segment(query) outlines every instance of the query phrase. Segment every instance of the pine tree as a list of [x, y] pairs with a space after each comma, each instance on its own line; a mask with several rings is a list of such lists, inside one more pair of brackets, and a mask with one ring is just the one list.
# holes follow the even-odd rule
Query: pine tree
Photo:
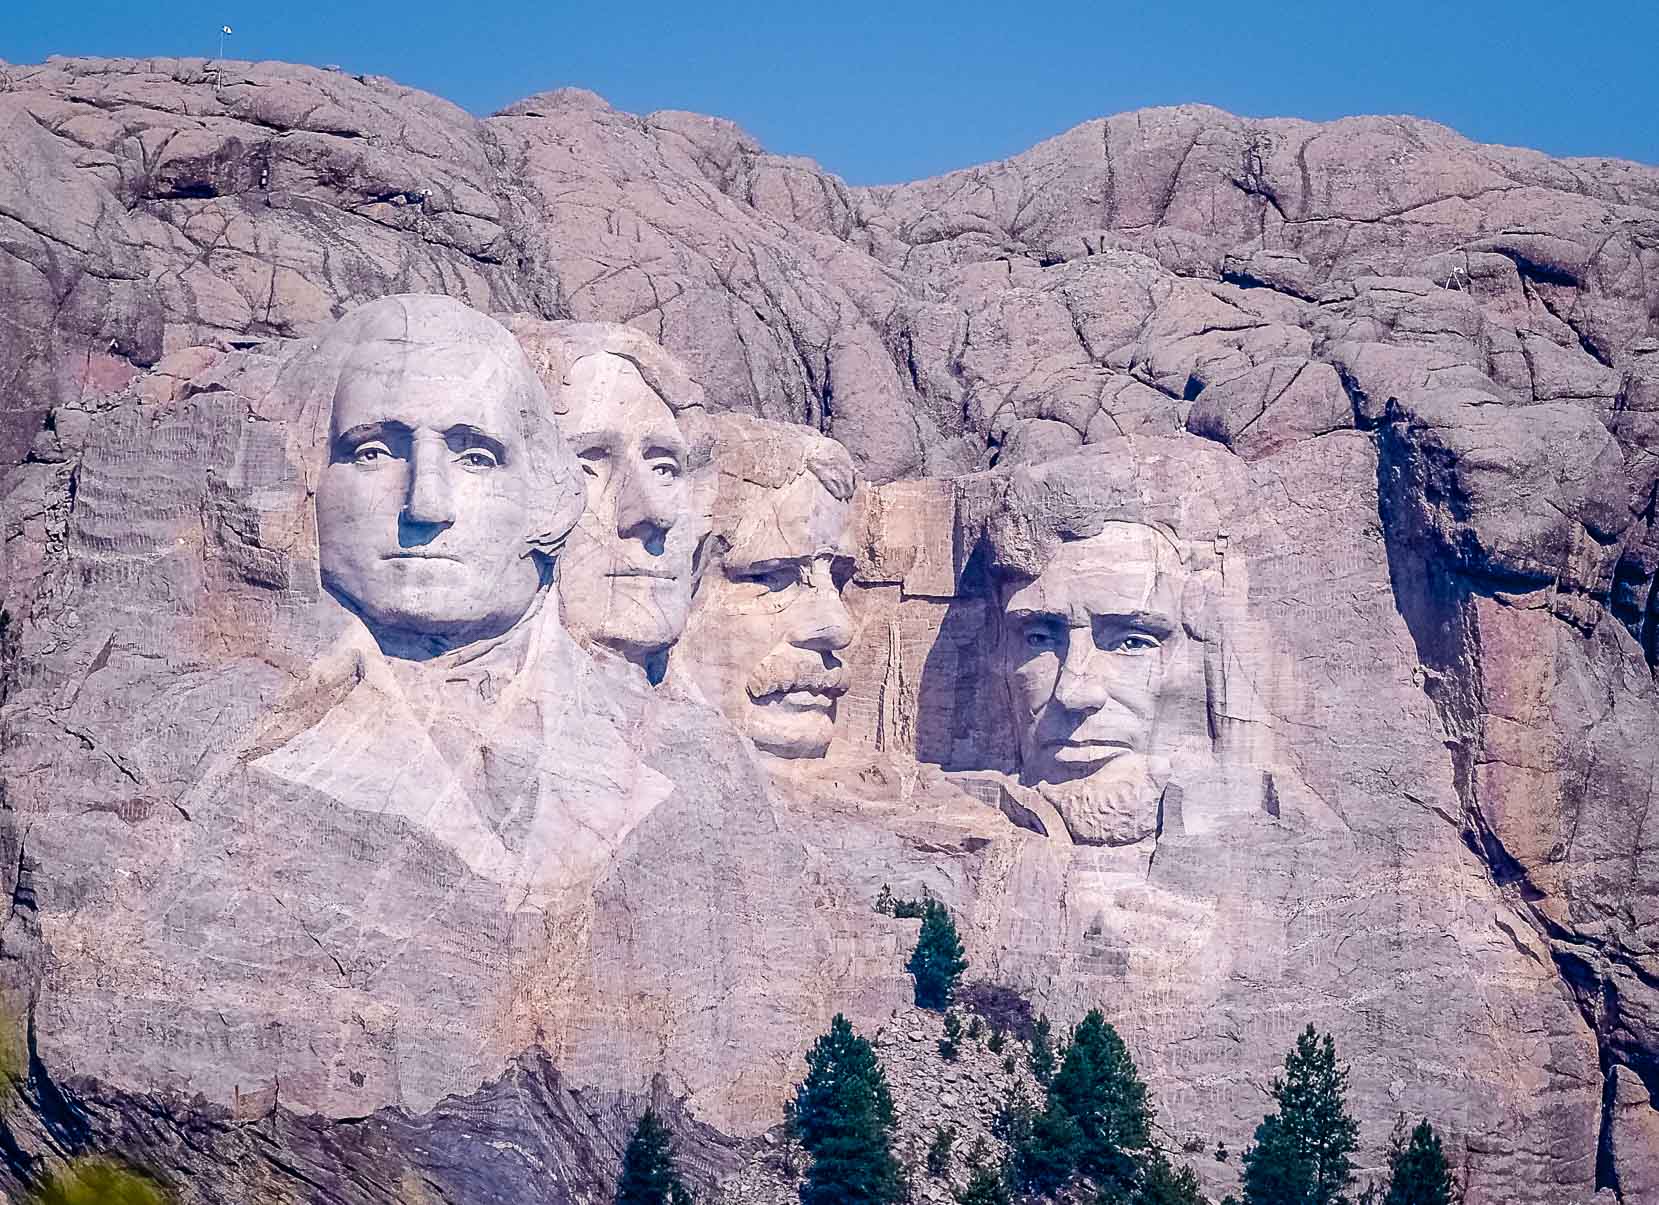
[[920, 1008], [943, 1009], [949, 1005], [957, 982], [968, 965], [958, 933], [947, 909], [936, 900], [929, 898], [923, 904], [922, 923], [917, 944], [907, 964], [907, 970], [915, 977], [915, 1001]]
[[849, 1022], [838, 1014], [807, 1056], [808, 1074], [798, 1088], [789, 1113], [793, 1131], [812, 1158], [801, 1193], [803, 1205], [887, 1205], [902, 1199], [905, 1191], [900, 1169], [891, 1149], [895, 1122], [893, 1103], [887, 1081], [869, 1041], [855, 1035]]
[[1151, 1146], [1152, 1111], [1146, 1087], [1124, 1042], [1099, 1010], [1091, 1010], [1073, 1030], [1062, 1063], [1049, 1084], [1049, 1105], [1061, 1107], [1074, 1120], [1080, 1136], [1076, 1152], [1077, 1169], [1103, 1186], [1114, 1184], [1124, 1191], [1135, 1182], [1138, 1160]]
[[1025, 1191], [1053, 1197], [1068, 1181], [1076, 1168], [1077, 1154], [1082, 1141], [1081, 1130], [1069, 1113], [1051, 1099], [1047, 1107], [1031, 1116], [1026, 1132], [1018, 1141], [1011, 1142], [1011, 1162], [1018, 1185]]
[[1011, 1195], [1004, 1177], [992, 1168], [980, 1164], [974, 1169], [966, 1186], [956, 1194], [957, 1205], [1011, 1205]]
[[1397, 1134], [1389, 1155], [1389, 1182], [1381, 1205], [1450, 1205], [1454, 1192], [1454, 1185], [1439, 1136], [1425, 1118], [1413, 1128], [1408, 1141], [1402, 1142]]
[[[1176, 1168], [1162, 1151], [1153, 1150], [1142, 1160], [1140, 1177], [1132, 1196], [1133, 1205], [1207, 1205], [1195, 1173], [1187, 1166]], [[1102, 1202], [1108, 1202], [1107, 1194], [1102, 1192]], [[1110, 1200], [1119, 1200], [1122, 1196], [1113, 1196]]]
[[1040, 1084], [1046, 1085], [1052, 1077], [1055, 1065], [1054, 1054], [1051, 1042], [1051, 1025], [1046, 1015], [1040, 1015], [1033, 1027], [1032, 1036], [1029, 1043], [1029, 1060], [1032, 1072]]
[[616, 1205], [679, 1205], [692, 1199], [675, 1171], [670, 1130], [665, 1127], [652, 1109], [647, 1108], [640, 1118], [624, 1155], [623, 1167], [615, 1198]]
[[1346, 1192], [1353, 1179], [1351, 1155], [1357, 1148], [1357, 1123], [1346, 1113], [1344, 1097], [1348, 1079], [1348, 1069], [1338, 1063], [1331, 1035], [1319, 1036], [1310, 1023], [1286, 1058], [1284, 1075], [1275, 1078], [1269, 1088], [1278, 1108], [1257, 1127], [1254, 1144], [1244, 1155], [1244, 1205], [1347, 1205]]

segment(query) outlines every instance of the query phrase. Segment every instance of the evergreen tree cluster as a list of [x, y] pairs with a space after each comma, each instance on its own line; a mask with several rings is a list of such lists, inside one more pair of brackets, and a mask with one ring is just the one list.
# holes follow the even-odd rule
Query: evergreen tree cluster
[[[1243, 1157], [1242, 1181], [1243, 1205], [1350, 1205], [1354, 1177], [1351, 1157], [1358, 1148], [1358, 1123], [1346, 1112], [1347, 1068], [1338, 1061], [1332, 1036], [1318, 1034], [1309, 1024], [1286, 1057], [1284, 1070], [1269, 1086], [1277, 1109], [1264, 1117]], [[1387, 1180], [1369, 1185], [1357, 1198], [1361, 1205], [1451, 1205], [1455, 1187], [1439, 1136], [1425, 1118], [1406, 1135], [1402, 1117], [1391, 1142]]]
[[1055, 1197], [1080, 1181], [1088, 1183], [1102, 1205], [1201, 1205], [1203, 1198], [1191, 1169], [1175, 1167], [1153, 1141], [1154, 1108], [1127, 1046], [1099, 1010], [1092, 1010], [1073, 1030], [1058, 1052], [1051, 1043], [1051, 1029], [1046, 1017], [1038, 1020], [1029, 1049], [1033, 1073], [1046, 1092], [1040, 1109], [1016, 1087], [999, 1113], [995, 1130], [1009, 1144], [1009, 1158], [1003, 1174], [1007, 1188], [1026, 1195]]
[[678, 1176], [673, 1157], [672, 1136], [652, 1109], [647, 1108], [640, 1118], [624, 1155], [623, 1168], [614, 1200], [616, 1205], [693, 1205], [694, 1197]]
[[892, 1150], [895, 1115], [890, 1089], [873, 1047], [839, 1014], [807, 1055], [808, 1072], [790, 1105], [790, 1129], [812, 1158], [801, 1193], [802, 1205], [891, 1205], [906, 1196], [904, 1177]]

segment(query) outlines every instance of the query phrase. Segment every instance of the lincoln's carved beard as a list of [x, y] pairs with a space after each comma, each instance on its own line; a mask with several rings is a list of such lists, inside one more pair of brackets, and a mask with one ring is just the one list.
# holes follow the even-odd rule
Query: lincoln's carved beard
[[1063, 782], [1043, 782], [1035, 786], [1041, 796], [1056, 809], [1075, 843], [1113, 846], [1130, 844], [1156, 834], [1161, 793], [1171, 773], [1168, 760], [1141, 753], [1126, 753], [1091, 775]]

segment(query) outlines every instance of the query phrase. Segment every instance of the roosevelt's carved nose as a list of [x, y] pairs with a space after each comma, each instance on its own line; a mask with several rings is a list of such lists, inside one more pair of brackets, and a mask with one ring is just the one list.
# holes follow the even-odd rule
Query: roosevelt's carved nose
[[847, 647], [852, 639], [851, 618], [827, 564], [818, 563], [813, 565], [806, 588], [806, 596], [799, 603], [798, 629], [791, 640], [796, 646], [824, 653], [837, 652]]

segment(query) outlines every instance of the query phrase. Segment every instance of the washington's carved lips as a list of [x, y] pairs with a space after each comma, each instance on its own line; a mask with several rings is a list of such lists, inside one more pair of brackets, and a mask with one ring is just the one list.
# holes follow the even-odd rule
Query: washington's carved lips
[[444, 561], [460, 563], [460, 558], [452, 555], [442, 553], [410, 550], [401, 550], [397, 552], [383, 554], [381, 560], [413, 560]]

